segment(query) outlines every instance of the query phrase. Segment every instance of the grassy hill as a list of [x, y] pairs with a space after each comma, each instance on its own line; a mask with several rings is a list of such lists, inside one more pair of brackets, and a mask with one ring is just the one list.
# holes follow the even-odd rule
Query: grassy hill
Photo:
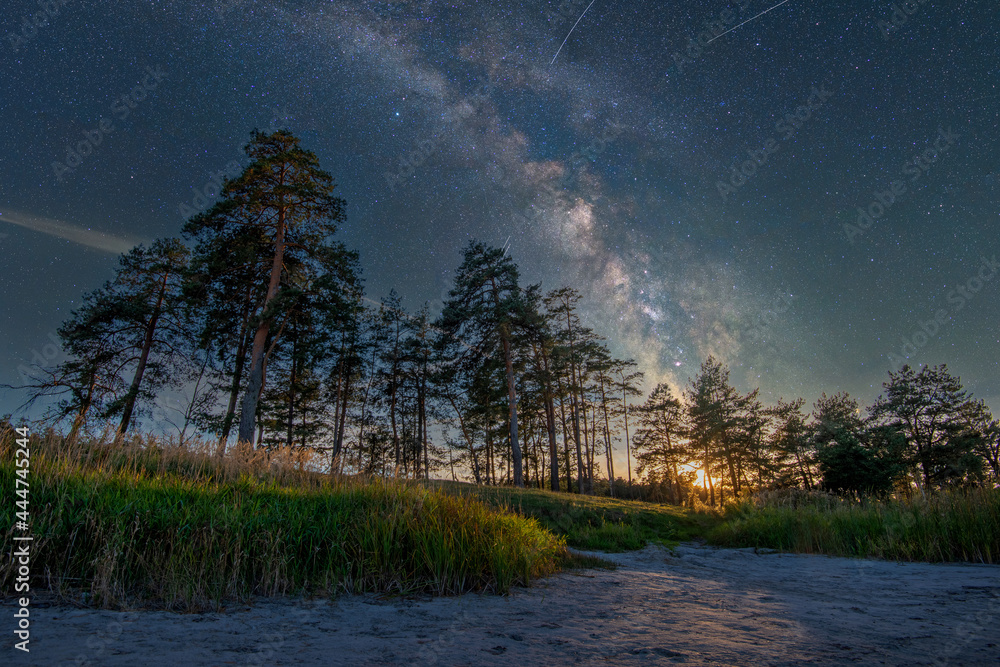
[[[149, 441], [114, 447], [99, 443], [71, 444], [52, 436], [32, 439], [29, 481], [30, 532], [17, 529], [13, 510], [1, 515], [0, 532], [10, 550], [15, 535], [32, 535], [32, 590], [48, 589], [72, 599], [114, 608], [140, 604], [192, 610], [259, 595], [326, 594], [367, 592], [452, 594], [478, 590], [502, 593], [558, 569], [566, 560], [565, 543], [534, 520], [505, 512], [485, 503], [412, 484], [379, 479], [329, 478], [287, 465], [275, 467], [258, 453], [221, 460], [188, 451], [161, 448]], [[17, 476], [12, 431], [0, 435], [0, 488], [14, 490]], [[0, 566], [0, 588], [13, 592], [18, 560], [8, 556]]]
[[668, 546], [703, 536], [720, 522], [717, 515], [695, 512], [674, 506], [628, 500], [561, 493], [536, 489], [516, 489], [508, 487], [482, 487], [467, 483], [434, 480], [424, 483], [428, 487], [466, 498], [473, 498], [489, 506], [506, 510], [521, 516], [533, 519], [556, 535], [564, 537], [568, 546], [582, 549], [615, 552], [640, 549], [650, 542]]

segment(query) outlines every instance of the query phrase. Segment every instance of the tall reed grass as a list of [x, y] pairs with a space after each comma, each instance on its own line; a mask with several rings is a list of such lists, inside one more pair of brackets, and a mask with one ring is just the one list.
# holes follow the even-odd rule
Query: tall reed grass
[[816, 492], [784, 492], [758, 495], [727, 507], [723, 523], [708, 533], [708, 540], [716, 545], [738, 547], [765, 547], [801, 553], [820, 553], [832, 555], [870, 557], [894, 560], [935, 562], [958, 561], [993, 564], [1000, 563], [1000, 489], [974, 488], [906, 498], [858, 501]]
[[[203, 451], [172, 447], [148, 437], [114, 445], [98, 440], [73, 443], [51, 434], [32, 438], [30, 488], [33, 588], [46, 587], [61, 595], [108, 607], [147, 605], [193, 610], [257, 596], [372, 592], [453, 594], [477, 590], [502, 593], [555, 570], [565, 552], [565, 542], [542, 528], [537, 521], [499, 511], [479, 502], [392, 480], [336, 477], [309, 472], [308, 461], [292, 452], [236, 452], [220, 460]], [[14, 435], [9, 427], [0, 434], [0, 484], [12, 506], [0, 519], [0, 531], [7, 545], [13, 544]], [[16, 568], [8, 556], [0, 566], [0, 586], [11, 591]]]

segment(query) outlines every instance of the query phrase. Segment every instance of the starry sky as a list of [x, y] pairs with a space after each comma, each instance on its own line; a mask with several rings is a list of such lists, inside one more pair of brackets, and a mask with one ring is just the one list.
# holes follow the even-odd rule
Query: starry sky
[[[760, 387], [764, 402], [846, 391], [868, 404], [898, 364], [947, 363], [971, 391], [1000, 413], [1000, 219], [1000, 8], [995, 1], [827, 2], [762, 0], [498, 2], [263, 0], [10, 0], [2, 19], [0, 113], [0, 321], [5, 341], [0, 358], [0, 382], [19, 383], [18, 365], [63, 359], [51, 336], [84, 294], [112, 276], [118, 253], [137, 243], [179, 234], [184, 215], [214, 202], [218, 181], [245, 163], [242, 151], [252, 129], [289, 128], [335, 177], [348, 214], [339, 238], [360, 253], [368, 297], [376, 301], [394, 287], [409, 309], [428, 301], [438, 311], [470, 237], [508, 248], [527, 282], [580, 289], [584, 322], [609, 339], [614, 354], [636, 359], [647, 374], [646, 392], [659, 380], [683, 386], [709, 353], [726, 362], [740, 391]], [[9, 392], [0, 395], [0, 412], [10, 411], [21, 401]]]

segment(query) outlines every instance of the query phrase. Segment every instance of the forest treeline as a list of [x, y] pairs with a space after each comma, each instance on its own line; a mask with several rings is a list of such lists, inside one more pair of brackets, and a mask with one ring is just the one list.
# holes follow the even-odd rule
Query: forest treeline
[[[333, 238], [344, 217], [345, 202], [334, 194], [334, 180], [292, 134], [282, 131], [254, 134], [246, 148], [250, 164], [225, 184], [216, 204], [186, 221], [181, 238], [160, 239], [122, 255], [113, 279], [88, 295], [57, 332], [68, 359], [48, 368], [32, 368], [27, 386], [31, 402], [49, 396], [51, 422], [67, 424], [70, 438], [112, 421], [120, 438], [153, 413], [159, 395], [185, 396], [172, 420], [182, 441], [195, 436], [213, 439], [220, 457], [229, 447], [292, 448], [313, 452], [329, 471], [423, 478], [436, 474], [468, 476], [479, 484], [515, 485], [683, 502], [697, 495], [713, 505], [751, 490], [794, 487], [865, 494], [992, 483], [1000, 480], [1000, 428], [983, 401], [974, 400], [944, 366], [892, 371], [877, 402], [864, 408], [847, 394], [823, 395], [807, 415], [802, 399], [763, 406], [756, 390], [744, 395], [731, 386], [727, 367], [710, 357], [680, 394], [661, 383], [643, 400], [643, 374], [632, 359], [615, 359], [604, 339], [579, 320], [580, 294], [570, 286], [544, 292], [539, 284], [522, 285], [517, 265], [504, 250], [470, 241], [441, 314], [433, 318], [427, 305], [409, 314], [394, 291], [376, 304], [365, 298], [357, 254]], [[627, 470], [616, 470], [614, 453], [624, 445]]]

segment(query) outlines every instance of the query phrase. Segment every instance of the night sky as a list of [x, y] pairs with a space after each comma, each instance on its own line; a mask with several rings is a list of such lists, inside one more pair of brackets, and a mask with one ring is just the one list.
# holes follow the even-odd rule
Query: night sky
[[[469, 238], [508, 248], [526, 283], [540, 281], [546, 290], [569, 284], [582, 291], [584, 322], [609, 339], [614, 354], [635, 358], [647, 373], [646, 392], [662, 379], [683, 386], [709, 353], [726, 362], [740, 391], [760, 386], [764, 402], [845, 391], [870, 404], [897, 364], [947, 364], [972, 393], [1000, 412], [1000, 269], [991, 259], [1000, 253], [1000, 8], [996, 1], [814, 2], [777, 0], [561, 3], [537, 2], [144, 1], [14, 0], [4, 3], [0, 151], [0, 325], [4, 334], [0, 382], [19, 383], [18, 364], [63, 359], [49, 338], [86, 293], [111, 277], [122, 249], [180, 232], [185, 213], [210, 203], [227, 170], [239, 169], [251, 129], [289, 128], [335, 177], [348, 214], [339, 238], [360, 253], [367, 296], [376, 302], [395, 287], [409, 309], [428, 301], [438, 310]], [[0, 394], [0, 413], [12, 410], [23, 397]]]

